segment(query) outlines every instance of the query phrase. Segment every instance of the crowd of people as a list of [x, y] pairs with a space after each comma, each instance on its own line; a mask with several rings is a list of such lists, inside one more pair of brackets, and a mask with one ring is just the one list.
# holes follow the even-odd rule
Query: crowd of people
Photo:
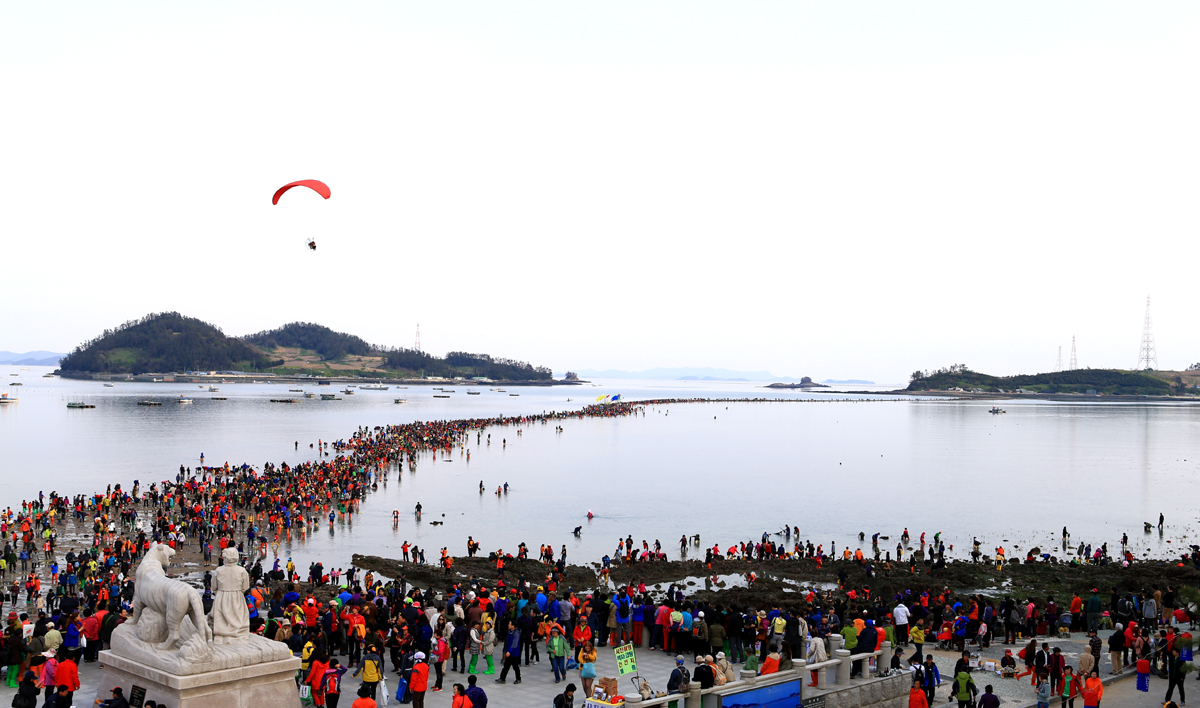
[[[523, 426], [565, 418], [645, 415], [645, 406], [684, 402], [673, 400], [610, 404], [533, 416], [422, 422], [357, 430], [349, 439], [311, 444], [315, 461], [180, 469], [173, 479], [127, 489], [111, 484], [103, 493], [63, 495], [52, 492], [0, 513], [0, 533], [5, 539], [0, 575], [8, 583], [3, 600], [11, 605], [1, 647], [8, 684], [27, 696], [31, 684], [50, 706], [72, 705], [80, 663], [94, 662], [115, 628], [127, 619], [134, 592], [132, 568], [154, 542], [198, 552], [206, 560], [232, 544], [242, 553], [253, 584], [246, 596], [253, 631], [287, 644], [303, 661], [297, 680], [315, 705], [337, 707], [345, 674], [362, 679], [354, 708], [373, 705], [388, 674], [395, 674], [418, 708], [427, 692], [453, 691], [455, 708], [487, 708], [487, 695], [477, 676], [493, 676], [497, 684], [522, 682], [521, 670], [546, 658], [556, 684], [567, 683], [558, 701], [569, 708], [578, 680], [586, 697], [594, 689], [597, 648], [648, 641], [652, 650], [675, 654], [677, 667], [668, 680], [667, 692], [681, 692], [692, 679], [703, 689], [733, 680], [736, 666], [766, 674], [791, 669], [795, 660], [824, 661], [836, 647], [867, 655], [889, 640], [900, 652], [890, 660], [914, 675], [914, 688], [932, 705], [942, 677], [923, 647], [936, 641], [959, 650], [1020, 642], [1057, 631], [1086, 631], [1098, 646], [1097, 630], [1112, 621], [1117, 630], [1107, 642], [1114, 671], [1144, 657], [1183, 694], [1177, 625], [1195, 620], [1173, 588], [1073, 597], [1067, 601], [959, 596], [945, 588], [919, 587], [882, 598], [870, 590], [877, 565], [892, 571], [890, 548], [881, 562], [876, 537], [872, 556], [842, 549], [838, 590], [809, 590], [784, 606], [750, 607], [687, 598], [679, 586], [657, 593], [640, 582], [615, 588], [607, 576], [613, 565], [666, 559], [661, 544], [625, 538], [602, 563], [600, 582], [590, 591], [563, 586], [566, 556], [543, 544], [538, 557], [545, 565], [544, 577], [504, 581], [504, 553], [493, 554], [500, 578], [460, 582], [450, 573], [444, 587], [413, 588], [403, 577], [385, 578], [351, 567], [344, 571], [313, 562], [305, 573], [278, 555], [280, 542], [354, 516], [390, 468], [414, 465], [422, 453], [447, 453], [496, 426]], [[704, 548], [706, 562], [792, 558], [824, 563], [840, 560], [835, 549], [800, 541], [800, 528], [788, 525], [773, 537]], [[1053, 651], [1030, 644], [1019, 657], [1035, 684], [1065, 698], [1087, 690], [1100, 662], [1068, 668]], [[924, 533], [919, 556], [898, 545], [894, 563], [912, 571], [925, 557]], [[974, 686], [954, 671], [950, 690], [961, 702]], [[935, 534], [928, 563], [945, 563], [945, 546]], [[71, 528], [81, 539], [63, 554], [59, 542]], [[847, 569], [862, 569], [868, 582], [851, 588]], [[681, 555], [700, 547], [700, 538], [680, 538]], [[206, 573], [203, 588], [206, 611], [212, 600]], [[262, 564], [273, 547], [276, 558], [268, 571]], [[443, 549], [441, 563], [449, 570], [454, 559]], [[466, 683], [446, 681], [454, 672], [465, 676]], [[480, 548], [469, 538], [469, 557]]]

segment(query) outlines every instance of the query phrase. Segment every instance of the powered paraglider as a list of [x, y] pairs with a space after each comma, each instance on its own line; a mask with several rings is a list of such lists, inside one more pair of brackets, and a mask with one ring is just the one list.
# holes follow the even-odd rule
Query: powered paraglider
[[309, 188], [321, 195], [325, 199], [329, 199], [331, 195], [329, 187], [319, 180], [301, 180], [284, 185], [274, 193], [272, 200], [272, 205], [277, 205], [281, 196], [292, 188], [301, 186]]

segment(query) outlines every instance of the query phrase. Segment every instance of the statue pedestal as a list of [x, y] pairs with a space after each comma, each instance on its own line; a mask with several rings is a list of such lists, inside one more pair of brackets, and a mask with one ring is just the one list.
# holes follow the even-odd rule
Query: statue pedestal
[[295, 679], [301, 660], [295, 657], [282, 660], [183, 676], [172, 674], [115, 654], [106, 650], [99, 653], [103, 671], [96, 698], [110, 699], [112, 688], [120, 686], [128, 700], [135, 686], [145, 689], [145, 699], [157, 701], [173, 708], [225, 708], [300, 707], [300, 699]]

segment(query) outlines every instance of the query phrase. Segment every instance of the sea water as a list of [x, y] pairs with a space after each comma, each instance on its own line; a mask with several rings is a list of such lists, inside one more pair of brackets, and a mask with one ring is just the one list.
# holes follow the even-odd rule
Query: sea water
[[[451, 398], [427, 385], [341, 395], [342, 386], [224, 383], [215, 394], [193, 383], [102, 383], [41, 377], [47, 368], [0, 366], [0, 385], [21, 402], [0, 406], [0, 470], [6, 507], [51, 491], [69, 495], [174, 479], [180, 466], [236, 464], [314, 460], [313, 443], [347, 438], [359, 427], [578, 409], [607, 393], [625, 398], [771, 397], [779, 402], [649, 405], [639, 417], [574, 419], [488, 429], [469, 438], [470, 461], [457, 449], [448, 457], [423, 454], [414, 471], [393, 469], [351, 524], [341, 521], [306, 538], [282, 543], [280, 556], [344, 568], [353, 553], [398, 557], [404, 541], [424, 547], [431, 563], [441, 547], [463, 556], [469, 534], [487, 551], [517, 552], [517, 545], [567, 547], [569, 563], [589, 563], [614, 553], [619, 539], [660, 543], [671, 558], [680, 558], [680, 538], [699, 534], [701, 545], [687, 547], [689, 557], [703, 557], [703, 548], [769, 538], [794, 544], [779, 532], [785, 526], [800, 527], [799, 540], [869, 552], [871, 533], [888, 536], [879, 549], [893, 553], [905, 526], [915, 549], [920, 533], [942, 532], [950, 557], [965, 557], [975, 536], [986, 553], [1003, 544], [1012, 558], [1034, 545], [1055, 553], [1063, 525], [1072, 532], [1072, 543], [1104, 543], [1116, 554], [1122, 532], [1128, 533], [1135, 554], [1165, 555], [1198, 541], [1194, 500], [1200, 484], [1200, 407], [1174, 403], [1001, 401], [1005, 415], [988, 414], [993, 402], [767, 389], [752, 383], [605, 381], [582, 386], [535, 387], [444, 384]], [[1156, 523], [1160, 511], [1167, 517], [1166, 533], [1143, 534], [1143, 521]], [[343, 400], [303, 399], [289, 388], [336, 394]], [[68, 400], [85, 400], [95, 409], [67, 410]], [[172, 402], [182, 394], [195, 400], [187, 406]], [[137, 406], [147, 398], [164, 402], [163, 406]], [[271, 403], [270, 398], [296, 398], [293, 404]], [[412, 512], [419, 501], [425, 511], [419, 520]]]

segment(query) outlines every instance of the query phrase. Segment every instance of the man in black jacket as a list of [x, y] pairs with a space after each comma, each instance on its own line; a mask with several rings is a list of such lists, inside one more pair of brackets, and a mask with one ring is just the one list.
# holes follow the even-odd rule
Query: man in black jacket
[[1184, 678], [1183, 663], [1180, 657], [1180, 650], [1177, 648], [1173, 648], [1166, 660], [1167, 665], [1166, 672], [1169, 683], [1168, 688], [1164, 702], [1171, 701], [1174, 689], [1178, 687], [1180, 695], [1180, 705], [1186, 702], [1184, 690]]

